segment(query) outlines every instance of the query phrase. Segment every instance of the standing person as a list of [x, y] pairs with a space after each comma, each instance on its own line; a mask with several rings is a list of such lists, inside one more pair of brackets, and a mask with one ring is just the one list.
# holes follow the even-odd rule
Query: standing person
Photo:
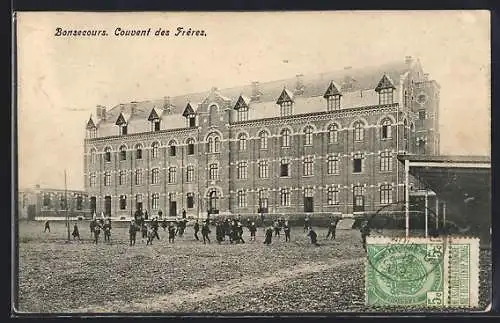
[[147, 227], [145, 221], [142, 221], [141, 229], [142, 237], [142, 242], [146, 237], [147, 239]]
[[101, 229], [101, 228], [100, 224], [97, 223], [94, 228], [94, 241], [97, 246], [98, 243], [99, 237]]
[[306, 216], [304, 220], [304, 232], [307, 232], [310, 228], [310, 220], [308, 216]]
[[272, 227], [268, 227], [266, 230], [265, 235], [265, 239], [264, 244], [269, 245], [271, 244], [272, 240], [273, 233], [273, 229]]
[[162, 221], [162, 227], [164, 230], [165, 232], [166, 230], [166, 229], [168, 226], [167, 220], [165, 217]]
[[152, 243], [155, 237], [155, 231], [151, 223], [149, 224], [147, 231], [147, 245], [152, 245]]
[[50, 224], [48, 220], [45, 222], [44, 231], [45, 232], [48, 230], [50, 234]]
[[129, 230], [129, 236], [130, 246], [135, 245], [136, 241], [136, 236], [137, 230], [136, 225], [134, 220], [132, 220], [130, 221]]
[[169, 243], [174, 243], [176, 233], [176, 229], [175, 226], [171, 223], [170, 223], [168, 228], [169, 238]]
[[216, 224], [216, 239], [219, 244], [224, 240], [224, 231], [221, 223], [219, 222], [221, 221], [217, 221]]
[[280, 234], [281, 228], [278, 220], [277, 219], [274, 223], [274, 229], [275, 237], [278, 236], [279, 238]]
[[104, 236], [105, 242], [110, 242], [111, 230], [111, 221], [109, 218], [108, 220], [103, 226]]
[[155, 237], [159, 240], [160, 240], [158, 232], [159, 226], [157, 218], [153, 218], [153, 219], [151, 223], [151, 227], [153, 231], [153, 238]]
[[334, 218], [331, 222], [328, 227], [328, 232], [326, 236], [327, 240], [330, 236], [332, 241], [333, 240], [336, 238], [336, 230], [337, 224], [339, 220], [336, 218]]
[[74, 241], [77, 237], [79, 241], [81, 240], [80, 237], [79, 230], [76, 222], [74, 225], [74, 226], [72, 234], [73, 238]]
[[209, 233], [211, 232], [210, 230], [208, 221], [207, 221], [202, 225], [202, 229], [201, 230], [204, 244], [206, 244], [206, 241], [207, 239], [209, 244], [210, 242]]
[[148, 212], [149, 211], [145, 210], [144, 215], [144, 219], [147, 220], [148, 220], [149, 214], [148, 216]]
[[365, 220], [361, 225], [360, 231], [362, 240], [362, 245], [364, 250], [366, 251], [366, 237], [370, 235], [370, 231], [371, 231], [368, 225], [368, 221]]
[[309, 230], [308, 236], [310, 237], [311, 243], [312, 244], [316, 246], [320, 246], [317, 242], [317, 235], [315, 231], [311, 228]]
[[182, 211], [182, 218], [185, 219], [186, 219], [186, 212], [184, 208]]
[[245, 243], [244, 239], [243, 238], [243, 227], [240, 221], [237, 222], [237, 227], [236, 229], [238, 242]]
[[194, 236], [197, 241], [199, 241], [198, 233], [200, 228], [199, 225], [198, 221], [197, 219], [193, 227], [194, 231]]
[[249, 227], [250, 235], [250, 239], [251, 241], [255, 241], [257, 228], [256, 227], [255, 222], [252, 222]]
[[290, 227], [288, 221], [285, 221], [284, 225], [285, 241], [288, 242], [290, 241]]

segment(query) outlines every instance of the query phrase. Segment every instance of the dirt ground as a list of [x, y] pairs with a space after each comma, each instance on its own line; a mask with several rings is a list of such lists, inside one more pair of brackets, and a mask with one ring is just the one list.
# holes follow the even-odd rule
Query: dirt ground
[[[292, 242], [285, 242], [283, 234], [269, 246], [263, 245], [263, 229], [257, 231], [257, 241], [249, 241], [249, 232], [245, 230], [245, 244], [215, 243], [215, 228], [210, 235], [213, 243], [205, 245], [194, 239], [192, 228], [188, 227], [184, 237], [177, 237], [175, 244], [168, 244], [167, 233], [160, 228], [160, 240], [155, 240], [150, 247], [138, 236], [137, 245], [130, 247], [128, 243], [128, 229], [126, 224], [117, 224], [113, 227], [111, 243], [103, 243], [102, 238], [98, 245], [91, 243], [88, 222], [81, 222], [79, 226], [82, 240], [65, 243], [67, 233], [64, 223], [51, 222], [51, 233], [43, 233], [43, 222], [21, 222], [19, 238], [19, 275], [18, 312], [198, 312], [211, 313], [234, 312], [313, 312], [366, 311], [364, 304], [364, 255], [358, 230], [338, 230], [336, 241], [325, 240], [326, 229], [317, 228], [320, 247], [312, 246], [301, 228], [291, 228]], [[481, 253], [480, 290], [481, 308], [485, 309], [491, 288], [491, 269], [487, 264], [491, 262], [490, 251]]]

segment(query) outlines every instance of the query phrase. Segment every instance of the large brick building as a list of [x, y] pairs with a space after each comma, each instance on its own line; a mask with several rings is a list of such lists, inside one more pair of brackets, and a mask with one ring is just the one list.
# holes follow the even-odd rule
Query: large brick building
[[436, 155], [439, 151], [439, 85], [425, 74], [419, 61], [408, 57], [398, 62], [367, 68], [345, 68], [340, 71], [309, 76], [299, 75], [291, 79], [264, 83], [254, 82], [245, 86], [165, 98], [158, 100], [120, 104], [110, 109], [98, 105], [95, 117], [91, 116], [87, 123], [84, 156], [85, 189], [90, 198], [91, 208], [119, 217], [132, 215], [137, 207], [155, 214], [161, 209], [163, 214], [178, 215], [183, 208], [190, 215], [205, 215], [209, 210], [213, 213], [254, 214], [259, 210], [269, 213], [292, 214], [338, 212], [344, 215], [374, 210], [385, 204], [404, 200], [404, 185], [403, 170], [397, 161], [397, 155], [406, 153]]

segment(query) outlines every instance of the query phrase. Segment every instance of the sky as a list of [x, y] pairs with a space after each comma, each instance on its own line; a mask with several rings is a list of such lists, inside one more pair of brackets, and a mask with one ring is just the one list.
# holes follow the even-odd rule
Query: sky
[[[313, 74], [338, 70], [347, 66], [358, 67], [378, 65], [411, 56], [420, 60], [425, 72], [441, 86], [440, 116], [441, 154], [468, 155], [490, 155], [490, 20], [488, 11], [430, 11], [346, 12], [181, 13], [113, 13], [25, 12], [17, 14], [18, 150], [19, 188], [27, 188], [38, 184], [44, 187], [64, 188], [64, 169], [67, 173], [68, 188], [83, 189], [83, 145], [86, 121], [97, 105], [112, 107], [120, 103], [152, 99], [208, 90], [214, 86], [222, 88], [293, 77], [297, 74]], [[67, 30], [107, 30], [109, 37], [55, 37], [56, 28]], [[174, 33], [177, 27], [205, 31], [206, 36], [192, 37], [153, 36], [154, 31], [160, 28]], [[124, 29], [151, 29], [150, 37], [115, 37], [114, 32], [117, 27]]]

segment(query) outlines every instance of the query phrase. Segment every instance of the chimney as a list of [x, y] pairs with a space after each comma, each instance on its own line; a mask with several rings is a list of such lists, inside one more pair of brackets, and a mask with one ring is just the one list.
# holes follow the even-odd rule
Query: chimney
[[253, 101], [257, 101], [261, 98], [260, 97], [262, 94], [260, 90], [260, 83], [257, 81], [253, 81], [251, 85], [252, 85], [252, 89], [251, 100]]
[[138, 102], [136, 101], [132, 101], [131, 104], [131, 115], [134, 115], [136, 111], [136, 106], [137, 108]]
[[413, 60], [412, 56], [405, 56], [405, 62], [408, 66], [409, 65], [413, 62]]
[[304, 90], [304, 87], [303, 74], [297, 74], [296, 77], [296, 83], [295, 94], [299, 95], [303, 94]]
[[99, 105], [97, 105], [96, 110], [96, 116], [97, 118], [102, 120], [106, 120], [106, 107]]

